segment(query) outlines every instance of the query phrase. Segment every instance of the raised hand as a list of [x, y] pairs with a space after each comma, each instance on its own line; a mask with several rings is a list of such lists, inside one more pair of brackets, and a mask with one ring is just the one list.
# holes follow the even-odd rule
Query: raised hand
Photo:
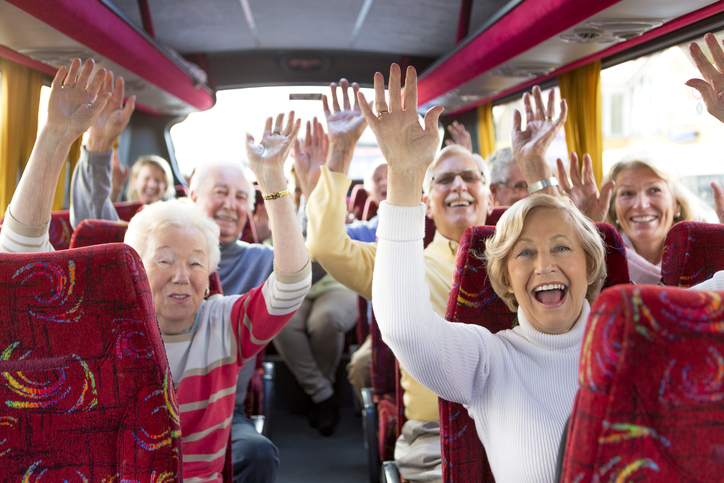
[[703, 37], [714, 60], [714, 65], [712, 65], [697, 43], [693, 42], [689, 45], [690, 52], [698, 68], [704, 79], [690, 79], [685, 84], [695, 89], [700, 93], [709, 113], [722, 122], [724, 122], [724, 52], [713, 34], [708, 33]]
[[447, 127], [448, 131], [452, 137], [452, 140], [449, 139], [445, 142], [447, 146], [455, 144], [459, 145], [467, 149], [472, 152], [472, 142], [470, 133], [466, 130], [465, 126], [457, 121], [453, 121], [453, 123]]
[[719, 219], [720, 223], [724, 223], [724, 190], [717, 182], [712, 182], [711, 185], [714, 195], [715, 206], [715, 210]]
[[95, 62], [91, 59], [87, 59], [81, 70], [81, 60], [76, 58], [72, 62], [70, 68], [63, 66], [59, 69], [52, 83], [48, 107], [47, 128], [61, 134], [64, 138], [74, 140], [81, 136], [97, 119], [111, 95], [109, 92], [98, 94], [106, 73], [105, 69], [101, 69], [91, 78]]
[[306, 200], [309, 196], [315, 187], [321, 174], [320, 167], [325, 164], [328, 150], [328, 138], [324, 131], [322, 124], [318, 122], [316, 116], [311, 124], [308, 120], [306, 124], [306, 134], [304, 140], [296, 139], [293, 146], [292, 155], [295, 160], [295, 172], [299, 180], [301, 188]]
[[110, 197], [113, 202], [118, 201], [123, 186], [128, 178], [129, 174], [128, 168], [120, 163], [117, 150], [114, 150], [112, 157], [112, 188]]
[[560, 158], [557, 160], [558, 176], [561, 188], [583, 213], [587, 215], [593, 222], [604, 222], [608, 211], [614, 182], [610, 181], [603, 185], [600, 194], [593, 173], [591, 156], [584, 154], [582, 171], [579, 175], [579, 161], [575, 152], [570, 152], [570, 181], [567, 174], [563, 162]]
[[287, 182], [284, 174], [283, 165], [300, 130], [301, 120], [295, 120], [294, 110], [288, 114], [287, 124], [283, 128], [284, 116], [283, 112], [277, 116], [272, 130], [272, 120], [270, 116], [266, 121], [263, 136], [259, 144], [255, 144], [253, 136], [247, 132], [246, 139], [246, 149], [248, 165], [256, 177], [264, 194], [281, 191], [286, 188]]
[[416, 70], [411, 66], [407, 68], [404, 101], [403, 106], [401, 94], [401, 70], [397, 64], [392, 64], [390, 69], [389, 86], [389, 106], [385, 99], [384, 78], [378, 71], [374, 77], [375, 105], [378, 112], [376, 116], [362, 93], [358, 94], [361, 110], [376, 137], [379, 146], [389, 165], [388, 186], [388, 200], [391, 204], [401, 206], [412, 206], [419, 203], [422, 184], [426, 170], [432, 161], [439, 144], [438, 119], [444, 108], [440, 106], [433, 107], [424, 115], [424, 127], [419, 122], [417, 111], [417, 83]]
[[87, 147], [90, 152], [108, 152], [112, 148], [114, 140], [120, 135], [127, 125], [134, 110], [136, 97], [132, 96], [128, 99], [125, 105], [123, 104], [124, 94], [124, 82], [123, 78], [119, 76], [115, 81], [115, 90], [114, 86], [113, 72], [107, 72], [99, 93], [110, 93], [111, 96], [96, 120], [90, 128]]
[[367, 122], [361, 112], [358, 97], [359, 87], [358, 83], [352, 83], [354, 105], [351, 106], [348, 94], [349, 82], [345, 79], [341, 79], [339, 84], [342, 94], [342, 107], [340, 108], [337, 92], [337, 83], [330, 83], [333, 111], [330, 110], [327, 96], [322, 97], [323, 107], [327, 123], [328, 134], [330, 149], [328, 156], [327, 165], [330, 170], [347, 174], [355, 146], [367, 126]]

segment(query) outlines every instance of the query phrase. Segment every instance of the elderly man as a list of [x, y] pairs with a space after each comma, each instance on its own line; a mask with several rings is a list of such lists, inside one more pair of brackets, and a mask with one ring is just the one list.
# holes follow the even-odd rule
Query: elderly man
[[491, 166], [491, 183], [490, 188], [493, 196], [494, 206], [510, 206], [519, 200], [528, 196], [527, 186], [528, 186], [515, 158], [511, 148], [503, 148], [496, 151], [485, 160]]
[[[246, 223], [248, 214], [254, 205], [254, 190], [245, 177], [239, 163], [204, 165], [195, 172], [190, 184], [190, 198], [219, 225], [221, 257], [218, 270], [224, 295], [243, 294], [263, 283], [273, 271], [274, 250], [268, 246], [241, 242], [239, 238]], [[122, 109], [123, 81], [119, 78], [113, 92], [111, 84], [103, 87], [113, 95], [89, 131], [89, 137], [72, 178], [70, 217], [74, 227], [84, 219], [98, 219], [119, 220], [118, 216], [109, 198], [111, 189], [112, 143], [126, 126], [133, 109], [133, 103], [129, 102]], [[244, 403], [249, 382], [253, 374], [255, 363], [253, 358], [242, 367], [238, 377], [235, 412], [232, 427], [234, 482], [274, 482], [279, 464], [278, 450], [271, 441], [256, 432], [252, 422], [246, 417]]]
[[[353, 240], [346, 234], [344, 221], [346, 214], [345, 197], [351, 181], [346, 175], [351, 161], [354, 147], [363, 130], [364, 122], [358, 103], [352, 108], [347, 94], [346, 81], [342, 81], [343, 108], [338, 104], [335, 85], [332, 90], [334, 111], [328, 114], [328, 121], [343, 118], [357, 129], [344, 129], [342, 125], [329, 125], [329, 147], [326, 165], [322, 167], [319, 182], [310, 196], [307, 207], [308, 225], [307, 244], [310, 254], [337, 280], [369, 300], [371, 296], [371, 286], [376, 244]], [[436, 311], [444, 315], [451, 286], [455, 255], [460, 237], [469, 226], [483, 224], [492, 206], [492, 199], [488, 186], [487, 169], [482, 159], [461, 146], [448, 146], [437, 155], [426, 178], [424, 200], [428, 207], [428, 215], [437, 225], [437, 234], [425, 252], [428, 284], [431, 288], [431, 300]], [[412, 481], [441, 481], [438, 408], [436, 396], [411, 378], [403, 368], [402, 385], [405, 391], [406, 416], [408, 420], [396, 449], [396, 459], [404, 477]], [[415, 448], [422, 450], [424, 459], [436, 454], [438, 460], [425, 464], [412, 458]], [[384, 107], [376, 106], [383, 116]], [[419, 437], [413, 437], [412, 433], [424, 433]], [[356, 98], [357, 87], [353, 86]]]

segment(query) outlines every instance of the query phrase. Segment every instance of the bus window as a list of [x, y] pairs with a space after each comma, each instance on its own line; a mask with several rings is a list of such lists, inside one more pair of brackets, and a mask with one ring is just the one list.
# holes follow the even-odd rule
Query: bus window
[[[250, 132], [257, 140], [261, 138], [260, 128], [268, 117], [293, 110], [303, 123], [300, 136], [305, 136], [305, 123], [316, 117], [327, 130], [321, 100], [290, 100], [290, 94], [330, 94], [327, 86], [296, 87], [263, 87], [218, 91], [216, 105], [210, 110], [190, 114], [186, 120], [173, 126], [170, 131], [179, 170], [188, 177], [196, 167], [211, 161], [245, 161], [245, 133]], [[381, 155], [373, 134], [368, 127], [359, 141], [349, 173], [350, 179], [363, 179], [368, 166]], [[368, 99], [374, 99], [373, 89], [361, 89]], [[290, 157], [287, 162], [289, 166], [294, 160]]]
[[[720, 153], [721, 123], [708, 113], [698, 92], [683, 83], [689, 79], [701, 77], [689, 53], [688, 42], [682, 44], [602, 70], [601, 77], [603, 136], [604, 141], [603, 168], [605, 175], [613, 164], [625, 156], [645, 151], [659, 163], [673, 169], [681, 175], [683, 182], [704, 200], [713, 207], [713, 198], [710, 181], [724, 182], [724, 165], [721, 161]], [[714, 35], [721, 41], [724, 37], [724, 31]], [[704, 45], [703, 37], [694, 41]]]

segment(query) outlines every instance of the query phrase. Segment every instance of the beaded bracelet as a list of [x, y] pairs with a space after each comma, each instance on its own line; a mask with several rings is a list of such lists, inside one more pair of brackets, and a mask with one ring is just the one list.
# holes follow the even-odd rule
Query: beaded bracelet
[[283, 190], [272, 193], [266, 194], [262, 194], [262, 198], [265, 200], [274, 200], [282, 197], [289, 194], [288, 188]]

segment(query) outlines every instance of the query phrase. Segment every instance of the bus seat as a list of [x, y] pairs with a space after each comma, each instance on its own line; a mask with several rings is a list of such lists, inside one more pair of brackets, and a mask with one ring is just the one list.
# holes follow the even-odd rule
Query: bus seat
[[366, 221], [370, 220], [377, 214], [378, 206], [376, 202], [370, 197], [368, 197], [365, 202], [362, 214], [361, 220]]
[[603, 292], [594, 303], [584, 337], [579, 368], [580, 387], [574, 404], [564, 457], [562, 481], [606, 481], [709, 482], [721, 482], [724, 465], [724, 426], [717, 423], [724, 420], [724, 386], [721, 381], [724, 370], [724, 313], [721, 309], [722, 292], [702, 292], [673, 287], [649, 286], [619, 286]]
[[493, 208], [491, 212], [486, 218], [486, 225], [491, 226], [495, 226], [502, 215], [508, 208], [507, 206], [501, 206], [503, 207], [498, 206]]
[[78, 248], [109, 243], [123, 243], [124, 237], [129, 223], [125, 221], [93, 220], [91, 219], [86, 219], [79, 224], [74, 232], [70, 242], [70, 248]]
[[247, 212], [247, 221], [242, 231], [240, 238], [243, 241], [249, 243], [259, 243], [259, 242], [254, 222], [254, 214], [251, 212]]
[[56, 250], [64, 250], [69, 248], [70, 242], [74, 231], [70, 223], [69, 214], [69, 210], [51, 211], [51, 219], [49, 229], [49, 240], [55, 249]]
[[128, 201], [124, 202], [120, 202], [112, 203], [120, 219], [124, 221], [129, 222], [134, 215], [144, 206], [142, 202], [138, 201]]
[[0, 285], [0, 297], [8, 302], [0, 305], [0, 318], [4, 325], [0, 338], [3, 356], [0, 360], [0, 400], [4, 401], [0, 420], [0, 449], [3, 477], [15, 481], [40, 479], [41, 474], [47, 481], [181, 481], [181, 435], [177, 402], [163, 344], [156, 320], [148, 282], [139, 257], [130, 247], [118, 244], [38, 254], [0, 254], [0, 271], [5, 282]]
[[664, 250], [662, 260], [662, 280], [665, 285], [670, 286], [689, 287], [710, 278], [715, 272], [724, 269], [724, 225], [684, 221], [676, 224], [669, 230], [664, 243]]
[[[487, 225], [470, 227], [463, 235], [459, 246], [451, 293], [449, 298], [446, 317], [449, 321], [482, 325], [494, 333], [514, 326], [516, 316], [495, 293], [490, 285], [482, 258], [485, 248], [485, 240], [494, 234], [495, 228]], [[474, 422], [461, 404], [439, 399], [443, 474], [443, 481], [460, 483], [471, 482], [490, 482], [494, 481], [484, 449], [475, 429]], [[608, 277], [604, 286], [626, 283], [630, 283], [624, 245], [616, 229], [605, 223], [596, 223], [597, 227], [603, 236], [607, 251], [606, 260]]]
[[182, 184], [179, 184], [174, 186], [175, 194], [176, 198], [181, 198], [190, 196], [189, 195], [189, 190], [187, 186]]
[[354, 215], [355, 219], [362, 220], [362, 216], [364, 211], [365, 205], [368, 195], [364, 188], [363, 184], [357, 184], [353, 186], [348, 204], [348, 212]]

